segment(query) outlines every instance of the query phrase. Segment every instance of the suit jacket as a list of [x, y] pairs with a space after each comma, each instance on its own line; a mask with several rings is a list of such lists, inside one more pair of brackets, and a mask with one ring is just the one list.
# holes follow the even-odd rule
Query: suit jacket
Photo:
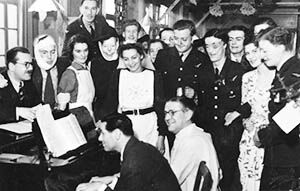
[[[243, 130], [242, 124], [240, 118], [236, 120], [228, 127], [224, 127], [225, 120], [225, 116], [228, 112], [237, 111], [240, 113], [244, 113], [243, 109], [246, 110], [249, 116], [250, 106], [245, 109], [241, 106], [241, 93], [242, 77], [244, 70], [240, 64], [232, 61], [227, 58], [221, 71], [219, 76], [216, 78], [213, 66], [212, 64], [202, 67], [200, 72], [199, 93], [199, 106], [198, 110], [200, 117], [200, 126], [212, 135], [217, 152], [221, 150], [224, 151], [224, 146], [228, 147], [229, 149], [238, 150], [238, 146]], [[235, 157], [239, 156], [237, 151]]]
[[[35, 61], [34, 63], [33, 61], [33, 66], [32, 81], [37, 91], [39, 99], [42, 100], [42, 86], [43, 80], [41, 70]], [[69, 59], [66, 57], [59, 57], [56, 62], [57, 71], [58, 77], [57, 75], [58, 81], [57, 88], [59, 83], [59, 82], [61, 78], [62, 74], [71, 63]]]
[[68, 56], [68, 42], [71, 37], [76, 34], [80, 34], [86, 37], [87, 39], [90, 43], [90, 49], [89, 47], [91, 59], [94, 58], [100, 54], [100, 51], [98, 45], [98, 41], [94, 41], [104, 34], [108, 33], [109, 26], [105, 19], [102, 15], [97, 15], [95, 18], [94, 23], [95, 29], [95, 34], [94, 39], [85, 27], [82, 20], [82, 16], [77, 19], [68, 25], [65, 37], [62, 53], [63, 56]]
[[24, 88], [23, 86], [24, 93], [24, 97], [21, 101], [19, 95], [14, 88], [8, 76], [7, 72], [6, 72], [2, 74], [7, 81], [8, 79], [8, 84], [5, 88], [0, 88], [0, 124], [8, 123], [11, 122], [15, 122], [17, 121], [16, 116], [16, 107], [31, 107], [35, 106], [41, 102], [41, 101], [37, 95], [36, 89], [31, 81], [24, 81]]
[[131, 137], [125, 147], [123, 155], [123, 160], [121, 164], [120, 177], [115, 187], [114, 191], [179, 191], [181, 190], [176, 177], [171, 168], [168, 162], [159, 152], [156, 148], [149, 144], [138, 141], [135, 137]]
[[195, 89], [197, 91], [199, 79], [199, 68], [203, 65], [209, 64], [210, 62], [208, 57], [203, 53], [199, 51], [195, 48], [193, 48], [183, 63], [176, 48], [171, 46], [171, 48], [167, 48], [159, 51], [154, 64], [155, 68], [162, 73], [164, 86], [164, 92], [167, 100], [168, 99], [177, 95], [176, 94], [178, 87], [183, 87], [188, 86]]
[[[272, 118], [275, 114], [279, 111], [287, 104], [287, 100], [283, 100], [287, 93], [282, 87], [282, 85], [278, 78], [279, 77], [275, 77], [272, 84], [273, 88], [272, 89], [276, 91], [271, 91], [271, 99], [269, 103], [269, 119], [270, 123], [267, 128], [262, 129], [257, 133], [261, 141], [265, 148], [265, 152], [264, 165], [268, 166], [281, 167], [300, 167], [300, 152], [299, 131], [300, 125], [298, 125], [288, 134], [284, 133]], [[280, 70], [276, 73], [281, 77], [283, 83], [287, 86], [297, 83], [299, 83], [300, 77], [300, 65], [299, 67], [300, 60], [296, 57], [292, 57], [284, 63]], [[299, 84], [292, 87], [295, 91], [299, 90]]]
[[[117, 112], [119, 103], [119, 81], [120, 73], [122, 69], [116, 69], [112, 75], [109, 85], [108, 91], [102, 106], [100, 107], [102, 108], [95, 108], [95, 116], [96, 120], [98, 120], [107, 115], [112, 113]], [[154, 72], [154, 104], [153, 106], [157, 115], [158, 120], [157, 123], [159, 127], [158, 130], [160, 135], [166, 135], [168, 131], [166, 125], [164, 121], [164, 107], [165, 101], [163, 89], [163, 85], [160, 73], [156, 71], [152, 71]], [[148, 70], [150, 69], [146, 69], [144, 70]]]

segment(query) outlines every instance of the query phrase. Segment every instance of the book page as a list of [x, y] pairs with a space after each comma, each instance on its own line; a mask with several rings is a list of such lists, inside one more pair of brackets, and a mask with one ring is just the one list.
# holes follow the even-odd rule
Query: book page
[[65, 117], [55, 120], [52, 115], [51, 110], [49, 105], [45, 105], [39, 109], [36, 114], [38, 123], [43, 137], [47, 147], [50, 152], [52, 152], [54, 157], [58, 157], [62, 155], [71, 150], [73, 150], [86, 143], [87, 143], [79, 124], [75, 116], [71, 114]]
[[30, 121], [24, 120], [26, 121], [22, 121], [13, 123], [2, 124], [0, 125], [0, 129], [6, 130], [17, 134], [22, 134], [31, 133], [32, 131], [32, 123]]
[[283, 131], [287, 134], [295, 128], [300, 122], [300, 109], [298, 105], [296, 108], [296, 103], [293, 101], [289, 102], [280, 110], [280, 111], [275, 114], [272, 118]]

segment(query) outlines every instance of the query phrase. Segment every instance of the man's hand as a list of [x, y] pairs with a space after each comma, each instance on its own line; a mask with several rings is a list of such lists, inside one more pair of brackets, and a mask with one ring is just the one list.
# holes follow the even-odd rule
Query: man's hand
[[77, 186], [76, 191], [104, 191], [107, 187], [107, 185], [101, 182], [94, 182], [90, 183], [82, 183]]
[[185, 89], [184, 93], [186, 97], [192, 99], [195, 95], [195, 90], [192, 88], [188, 86], [186, 86]]
[[29, 108], [21, 107], [17, 107], [16, 110], [17, 116], [22, 117], [22, 118], [30, 121], [33, 122], [36, 117], [36, 108]]
[[165, 147], [164, 140], [165, 140], [164, 136], [159, 136], [157, 141], [156, 146], [159, 151], [162, 155], [165, 153]]
[[101, 177], [95, 176], [97, 177], [92, 177], [90, 181], [88, 182], [90, 183], [97, 182], [101, 182], [107, 185], [113, 182], [113, 180], [117, 177], [113, 176], [109, 176]]
[[225, 121], [224, 125], [227, 126], [229, 126], [236, 118], [240, 116], [240, 113], [236, 112], [238, 111], [235, 111], [227, 113], [225, 117]]

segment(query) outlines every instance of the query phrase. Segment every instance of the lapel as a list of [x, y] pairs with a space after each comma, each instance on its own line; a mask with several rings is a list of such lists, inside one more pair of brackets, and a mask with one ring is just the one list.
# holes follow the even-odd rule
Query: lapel
[[[15, 88], [14, 88], [10, 79], [8, 76], [7, 72], [6, 72], [2, 74], [4, 77], [8, 82], [7, 88], [6, 86], [5, 89], [7, 89], [7, 91], [2, 91], [6, 93], [4, 94], [8, 94], [5, 96], [10, 97], [11, 100], [18, 100], [18, 92], [16, 92]], [[2, 89], [4, 90], [4, 88]]]
[[35, 63], [33, 72], [32, 76], [32, 80], [39, 95], [40, 97], [42, 93], [42, 82], [43, 80], [41, 71], [38, 65]]

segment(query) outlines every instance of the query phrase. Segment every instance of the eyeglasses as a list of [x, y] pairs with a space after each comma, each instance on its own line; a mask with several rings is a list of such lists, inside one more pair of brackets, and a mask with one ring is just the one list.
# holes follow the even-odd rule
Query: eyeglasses
[[32, 67], [32, 62], [24, 62], [26, 63], [15, 62], [15, 64], [17, 64], [24, 65], [27, 70], [31, 65]]
[[165, 116], [166, 115], [169, 114], [170, 116], [174, 116], [177, 112], [184, 111], [182, 109], [180, 110], [174, 110], [164, 111]]

